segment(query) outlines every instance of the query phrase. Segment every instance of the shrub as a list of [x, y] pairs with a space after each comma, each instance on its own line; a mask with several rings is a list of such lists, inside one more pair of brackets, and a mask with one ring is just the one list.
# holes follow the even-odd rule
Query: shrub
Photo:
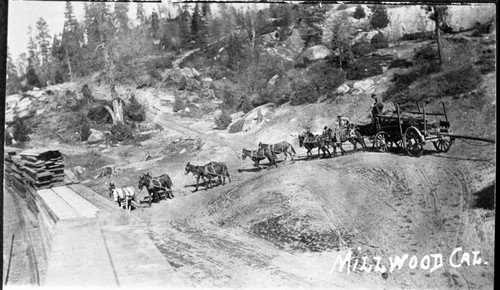
[[365, 17], [366, 15], [365, 11], [364, 10], [361, 5], [358, 5], [356, 8], [356, 9], [353, 15], [353, 18], [357, 19], [361, 19]]
[[380, 32], [375, 35], [372, 38], [370, 42], [371, 45], [376, 49], [387, 48], [389, 45], [389, 43], [387, 39], [382, 32]]
[[415, 49], [414, 51], [414, 55], [413, 59], [418, 63], [419, 62], [435, 62], [438, 58], [438, 51], [433, 47], [429, 45], [427, 45]]
[[90, 135], [91, 135], [91, 131], [89, 126], [87, 122], [84, 122], [80, 127], [78, 131], [80, 138], [81, 141], [87, 141]]
[[479, 60], [475, 63], [475, 65], [479, 66], [479, 70], [481, 74], [487, 74], [487, 73], [495, 71], [496, 69], [495, 53], [491, 49], [487, 49], [487, 50], [482, 51], [479, 56]]
[[119, 123], [112, 126], [110, 131], [111, 133], [110, 140], [116, 141], [120, 141], [129, 140], [134, 138], [134, 136], [132, 128], [128, 125], [124, 123]]
[[214, 120], [217, 127], [216, 128], [220, 130], [224, 130], [225, 129], [231, 124], [232, 120], [232, 119], [228, 111], [227, 110], [223, 110], [219, 115], [215, 116]]
[[227, 86], [225, 87], [224, 88], [222, 94], [222, 105], [223, 109], [232, 109], [236, 106], [237, 102], [237, 98], [234, 93], [230, 91], [230, 90]]
[[445, 73], [442, 77], [438, 79], [438, 83], [443, 83], [442, 86], [445, 94], [452, 95], [460, 94], [468, 92], [477, 88], [481, 81], [482, 80], [481, 75], [472, 65], [466, 65], [459, 68]]
[[380, 5], [376, 5], [373, 9], [373, 13], [372, 17], [370, 21], [370, 25], [375, 29], [382, 29], [388, 26], [389, 22], [389, 18], [387, 12], [387, 8], [384, 6]]
[[318, 94], [313, 86], [305, 81], [301, 80], [300, 80], [292, 85], [293, 91], [290, 97], [290, 104], [296, 106], [294, 105], [299, 105], [307, 103], [313, 103], [317, 101], [320, 95]]
[[158, 70], [163, 70], [171, 68], [173, 68], [173, 64], [171, 58], [172, 57], [166, 56], [164, 57], [162, 57], [151, 60], [146, 63], [146, 66], [152, 68], [154, 68]]
[[382, 66], [379, 64], [374, 62], [362, 61], [357, 61], [353, 63], [352, 63], [346, 74], [347, 79], [352, 80], [359, 80], [373, 76], [382, 74], [383, 72]]
[[132, 94], [130, 98], [129, 103], [125, 106], [124, 111], [124, 115], [128, 117], [131, 121], [140, 122], [144, 121], [146, 118], [146, 113], [144, 107], [139, 103], [134, 94]]
[[234, 133], [241, 132], [243, 128], [244, 122], [246, 120], [242, 119], [238, 121], [235, 124], [231, 125], [229, 129], [229, 133]]
[[157, 68], [151, 67], [147, 70], [148, 75], [153, 79], [161, 81], [162, 79], [162, 77], [160, 73]]
[[423, 41], [427, 40], [431, 40], [434, 39], [434, 33], [432, 32], [416, 32], [412, 33], [406, 33], [402, 36], [401, 40], [406, 41], [419, 40]]
[[82, 86], [81, 93], [83, 94], [83, 98], [88, 101], [91, 102], [93, 100], [93, 96], [91, 91], [87, 83]]
[[30, 134], [31, 130], [26, 119], [22, 118], [15, 117], [14, 119], [13, 126], [14, 130], [13, 137], [16, 141], [20, 142], [24, 142], [29, 140], [30, 139], [28, 134]]
[[179, 96], [175, 96], [174, 100], [173, 109], [172, 107], [173, 112], [177, 112], [184, 109], [186, 106], [185, 102]]
[[103, 104], [98, 104], [100, 105], [95, 105], [89, 108], [87, 115], [87, 118], [97, 123], [111, 123], [112, 119], [108, 111], [105, 109]]
[[356, 56], [357, 57], [366, 55], [372, 52], [374, 47], [369, 43], [366, 41], [362, 41], [355, 43], [352, 47], [352, 51], [355, 57]]
[[239, 107], [239, 108], [242, 112], [247, 113], [253, 109], [253, 107], [251, 103], [248, 99], [249, 98], [244, 98], [241, 103]]
[[311, 84], [317, 93], [317, 94], [331, 96], [338, 87], [343, 84], [346, 78], [345, 72], [341, 71], [325, 62], [315, 63], [310, 69], [311, 75]]

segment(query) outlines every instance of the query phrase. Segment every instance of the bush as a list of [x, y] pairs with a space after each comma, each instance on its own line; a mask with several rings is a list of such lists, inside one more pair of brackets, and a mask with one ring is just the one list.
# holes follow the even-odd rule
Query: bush
[[481, 74], [486, 74], [495, 71], [496, 69], [495, 53], [491, 49], [487, 49], [487, 50], [482, 51], [480, 55], [479, 56], [479, 60], [474, 64], [478, 66], [479, 66], [479, 70]]
[[87, 141], [90, 135], [91, 135], [91, 131], [89, 126], [87, 122], [84, 122], [80, 127], [78, 131], [80, 138], [81, 141]]
[[376, 49], [387, 48], [389, 45], [389, 43], [387, 39], [382, 32], [380, 32], [375, 35], [372, 38], [370, 42], [371, 45]]
[[173, 109], [172, 107], [173, 112], [178, 112], [184, 109], [186, 106], [185, 102], [178, 96], [175, 96], [174, 100]]
[[147, 72], [150, 78], [160, 81], [162, 80], [162, 77], [160, 73], [157, 68], [151, 67], [149, 68], [148, 68]]
[[365, 11], [364, 10], [361, 5], [358, 5], [356, 8], [356, 9], [353, 15], [353, 18], [357, 19], [361, 19], [365, 17], [366, 15]]
[[366, 41], [362, 41], [355, 43], [352, 47], [352, 51], [355, 57], [363, 56], [368, 54], [372, 52], [374, 47], [369, 43]]
[[300, 80], [292, 85], [293, 91], [290, 97], [290, 104], [294, 106], [299, 105], [301, 105], [307, 103], [313, 103], [317, 101], [320, 95], [318, 94], [313, 86], [302, 80]]
[[237, 98], [234, 93], [230, 91], [230, 90], [227, 86], [225, 87], [224, 88], [222, 94], [222, 108], [225, 109], [234, 109], [237, 103]]
[[81, 93], [83, 94], [83, 98], [89, 102], [92, 102], [93, 98], [92, 92], [91, 91], [87, 83], [82, 86]]
[[89, 108], [87, 115], [87, 118], [97, 123], [111, 123], [112, 119], [108, 111], [104, 108], [104, 104], [98, 104], [100, 105], [95, 105]]
[[413, 56], [414, 61], [418, 63], [425, 62], [436, 62], [438, 59], [438, 51], [433, 47], [429, 45], [427, 45], [415, 49], [414, 52], [414, 58]]
[[347, 79], [352, 80], [359, 80], [377, 75], [383, 74], [383, 70], [381, 65], [377, 63], [366, 61], [357, 61], [353, 63], [352, 63], [346, 74]]
[[13, 137], [17, 142], [24, 142], [29, 140], [30, 139], [28, 134], [32, 133], [30, 128], [26, 119], [22, 118], [15, 117], [14, 119], [13, 126], [14, 130]]
[[432, 32], [415, 32], [413, 33], [406, 33], [402, 36], [401, 40], [406, 41], [420, 40], [423, 41], [430, 40], [434, 39], [434, 33]]
[[225, 129], [231, 124], [232, 120], [232, 119], [228, 111], [227, 110], [223, 110], [219, 115], [215, 116], [214, 120], [217, 127], [216, 128], [216, 129], [223, 130]]
[[345, 82], [346, 76], [344, 71], [341, 71], [325, 62], [320, 62], [311, 66], [310, 70], [309, 70], [312, 75], [311, 78], [311, 84], [315, 90], [319, 95], [326, 95], [331, 97], [337, 88]]
[[240, 110], [245, 113], [247, 113], [253, 109], [254, 108], [250, 101], [248, 98], [244, 98], [241, 103], [239, 107], [239, 111]]
[[140, 122], [144, 121], [146, 118], [146, 113], [144, 107], [139, 103], [134, 94], [132, 94], [128, 104], [125, 106], [124, 111], [124, 115], [130, 119], [131, 121]]
[[129, 140], [134, 138], [134, 136], [132, 128], [128, 125], [124, 123], [119, 123], [112, 126], [110, 131], [111, 133], [110, 140], [115, 141], [120, 141]]
[[389, 18], [387, 12], [387, 8], [384, 6], [380, 5], [376, 5], [373, 9], [373, 13], [372, 17], [370, 21], [370, 25], [375, 29], [382, 29], [388, 26], [389, 22]]
[[229, 133], [234, 133], [241, 132], [243, 128], [244, 122], [246, 120], [242, 119], [238, 121], [235, 124], [231, 125], [229, 129]]
[[449, 95], [453, 95], [465, 93], [475, 89], [478, 87], [482, 80], [481, 75], [472, 65], [466, 65], [462, 67], [445, 73], [442, 77], [438, 79], [438, 83], [442, 84], [442, 87], [445, 94]]
[[164, 56], [166, 57], [162, 57], [148, 61], [145, 65], [150, 68], [156, 68], [154, 69], [159, 70], [164, 71], [162, 70], [173, 68], [172, 58], [168, 56]]

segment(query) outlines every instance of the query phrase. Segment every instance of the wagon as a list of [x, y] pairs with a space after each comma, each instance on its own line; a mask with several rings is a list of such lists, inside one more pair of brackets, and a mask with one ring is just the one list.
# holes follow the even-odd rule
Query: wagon
[[374, 137], [374, 145], [380, 152], [388, 152], [392, 147], [404, 148], [408, 155], [417, 157], [422, 155], [426, 141], [432, 142], [437, 152], [448, 152], [456, 138], [477, 140], [486, 142], [495, 143], [495, 141], [489, 139], [469, 136], [453, 135], [446, 111], [445, 103], [442, 103], [442, 112], [425, 112], [425, 103], [421, 108], [418, 104], [418, 111], [401, 113], [398, 105], [395, 116], [379, 115], [375, 121], [376, 133]]

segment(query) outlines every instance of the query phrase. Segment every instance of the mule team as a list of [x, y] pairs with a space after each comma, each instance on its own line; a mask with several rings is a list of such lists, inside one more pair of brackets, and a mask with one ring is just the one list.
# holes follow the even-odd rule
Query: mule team
[[[308, 130], [298, 136], [299, 146], [307, 149], [307, 155], [309, 160], [312, 156], [312, 149], [318, 148], [318, 156], [321, 149], [323, 153], [323, 157], [326, 157], [326, 152], [331, 157], [328, 147], [332, 147], [333, 152], [336, 156], [336, 148], [339, 147], [342, 155], [346, 155], [346, 151], [342, 148], [342, 144], [348, 141], [353, 144], [355, 151], [358, 142], [366, 152], [366, 144], [358, 126], [351, 124], [347, 118], [339, 117], [339, 130], [334, 132], [331, 128], [325, 127], [323, 133], [315, 135]], [[259, 143], [257, 150], [242, 149], [242, 160], [248, 157], [254, 162], [254, 166], [261, 170], [259, 162], [267, 158], [269, 162], [268, 169], [273, 166], [277, 167], [276, 158], [276, 154], [285, 154], [285, 163], [290, 155], [292, 159], [296, 152], [292, 145], [288, 141], [284, 141], [274, 144], [269, 144]], [[199, 189], [200, 179], [204, 182], [206, 191], [209, 187], [213, 187], [212, 183], [212, 179], [218, 178], [218, 184], [225, 184], [226, 176], [231, 183], [231, 180], [226, 163], [213, 161], [201, 166], [197, 165], [193, 165], [188, 162], [185, 168], [185, 175], [191, 173], [197, 178], [195, 191]], [[154, 177], [148, 173], [140, 175], [138, 186], [141, 191], [145, 187], [149, 195], [149, 206], [154, 201], [158, 201], [162, 193], [166, 194], [166, 198], [173, 198], [172, 188], [173, 184], [169, 176], [166, 174]], [[110, 197], [121, 207], [131, 209], [133, 200], [135, 199], [136, 193], [135, 189], [131, 186], [120, 188], [116, 188], [114, 183], [110, 183], [109, 188]]]

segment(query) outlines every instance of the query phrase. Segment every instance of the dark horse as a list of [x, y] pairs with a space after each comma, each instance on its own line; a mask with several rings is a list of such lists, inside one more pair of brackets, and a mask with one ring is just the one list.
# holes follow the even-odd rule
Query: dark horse
[[340, 127], [338, 132], [333, 132], [333, 129], [328, 129], [324, 134], [327, 141], [327, 145], [331, 144], [333, 148], [334, 154], [336, 154], [336, 146], [338, 145], [341, 151], [341, 154], [345, 156], [346, 152], [342, 147], [342, 143], [349, 141], [354, 147], [353, 151], [355, 151], [357, 147], [358, 142], [366, 152], [366, 145], [363, 137], [361, 133], [357, 129], [354, 125], [350, 124], [350, 125], [344, 127]]
[[323, 152], [323, 157], [327, 157], [326, 156], [325, 152], [328, 152], [328, 154], [331, 158], [331, 154], [326, 145], [327, 145], [327, 141], [325, 137], [321, 135], [314, 135], [310, 132], [308, 131], [298, 136], [299, 138], [299, 146], [307, 149], [307, 154], [309, 159], [311, 159], [312, 155], [311, 150], [314, 148], [318, 148], [318, 157], [320, 153], [320, 148]]
[[282, 142], [274, 144], [265, 144], [261, 142], [259, 144], [259, 149], [269, 149], [275, 154], [279, 154], [283, 153], [285, 156], [285, 163], [289, 154], [290, 155], [293, 161], [293, 157], [296, 153], [292, 145], [286, 141], [282, 141]]
[[[197, 191], [199, 186], [199, 182], [200, 176], [204, 181], [206, 185], [205, 191], [210, 186], [212, 186], [211, 181], [213, 177], [218, 177], [218, 184], [225, 184], [225, 178], [227, 177], [230, 183], [231, 181], [227, 166], [225, 163], [212, 161], [204, 166], [191, 165], [189, 161], [185, 168], [185, 176], [190, 172], [197, 177], [196, 187], [195, 191]], [[205, 178], [209, 180], [206, 182]]]
[[277, 167], [276, 158], [276, 154], [268, 148], [266, 149], [252, 150], [248, 150], [243, 148], [242, 151], [242, 160], [246, 159], [246, 157], [250, 157], [253, 162], [254, 160], [254, 166], [261, 170], [261, 168], [259, 164], [260, 161], [266, 158], [269, 160], [269, 164], [268, 169], [273, 165]]
[[166, 192], [166, 198], [173, 198], [174, 196], [172, 192], [172, 188], [173, 184], [170, 178], [166, 173], [156, 177], [152, 177], [149, 173], [139, 176], [139, 188], [141, 191], [143, 187], [146, 187], [149, 195], [149, 206], [153, 200], [159, 200], [159, 192], [164, 191]]
[[374, 135], [376, 135], [377, 131], [376, 125], [373, 123], [368, 123], [370, 124], [360, 125], [355, 125], [356, 131], [360, 133], [360, 135], [368, 137], [372, 140], [372, 148], [376, 147], [375, 146]]

